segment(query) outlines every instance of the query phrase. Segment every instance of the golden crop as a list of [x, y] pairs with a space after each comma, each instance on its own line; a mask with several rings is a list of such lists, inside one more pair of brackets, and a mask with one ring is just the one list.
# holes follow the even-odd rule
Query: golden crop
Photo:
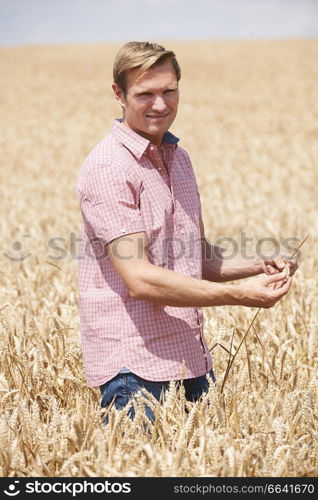
[[[191, 156], [201, 195], [206, 235], [211, 242], [229, 236], [239, 244], [242, 233], [253, 240], [246, 244], [246, 251], [254, 251], [260, 238], [271, 237], [282, 245], [285, 238], [311, 236], [301, 250], [300, 265], [290, 293], [271, 309], [261, 310], [235, 361], [222, 394], [221, 387], [234, 330], [233, 355], [256, 311], [241, 307], [205, 308], [205, 336], [212, 351], [217, 384], [199, 404], [187, 403], [189, 414], [184, 411], [183, 394], [173, 384], [162, 407], [156, 407], [157, 419], [150, 435], [145, 429], [141, 404], [137, 403], [137, 415], [133, 424], [122, 412], [110, 411], [110, 424], [105, 428], [100, 424], [99, 391], [85, 386], [79, 338], [79, 318], [77, 300], [77, 266], [79, 229], [81, 222], [75, 183], [80, 165], [91, 148], [109, 132], [111, 119], [121, 115], [111, 93], [112, 60], [119, 45], [0, 48], [1, 115], [0, 236], [0, 476], [316, 476], [318, 471], [317, 287], [318, 173], [318, 40], [274, 41], [170, 43], [165, 45], [175, 50], [182, 69], [180, 111], [172, 129]], [[54, 250], [49, 240], [55, 237], [59, 250]], [[234, 243], [226, 239], [225, 243], [231, 250]], [[24, 254], [25, 260], [15, 262]]]

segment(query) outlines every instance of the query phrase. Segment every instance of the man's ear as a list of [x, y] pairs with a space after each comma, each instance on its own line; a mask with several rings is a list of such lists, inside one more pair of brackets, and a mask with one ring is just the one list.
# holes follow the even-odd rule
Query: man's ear
[[112, 83], [112, 88], [114, 92], [115, 98], [119, 103], [121, 106], [125, 108], [126, 101], [122, 89], [116, 83]]

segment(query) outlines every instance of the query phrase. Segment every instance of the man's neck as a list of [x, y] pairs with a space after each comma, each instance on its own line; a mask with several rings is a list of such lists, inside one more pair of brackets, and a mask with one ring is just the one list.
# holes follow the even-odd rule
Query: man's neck
[[124, 118], [123, 119], [122, 123], [128, 128], [132, 130], [139, 135], [150, 141], [150, 143], [160, 148], [161, 144], [162, 144], [163, 134], [160, 136], [153, 136], [149, 135], [130, 126]]

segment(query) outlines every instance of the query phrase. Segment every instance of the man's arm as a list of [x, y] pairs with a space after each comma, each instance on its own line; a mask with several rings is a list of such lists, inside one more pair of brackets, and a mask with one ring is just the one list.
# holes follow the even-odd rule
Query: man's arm
[[[262, 307], [267, 308], [271, 307], [284, 295], [288, 292], [291, 284], [291, 279], [284, 280], [280, 273], [272, 276], [265, 276], [251, 280], [247, 283], [242, 283], [238, 285], [213, 283], [183, 275], [174, 271], [156, 266], [149, 262], [146, 251], [147, 241], [147, 236], [145, 232], [140, 232], [127, 235], [116, 239], [107, 244], [106, 249], [114, 267], [126, 285], [131, 296], [138, 300], [144, 300], [165, 305], [184, 307], [197, 307], [225, 305], [241, 305], [249, 307]], [[276, 282], [282, 285], [274, 291], [268, 285]]]
[[[244, 258], [240, 255], [232, 257], [225, 249], [218, 246], [212, 245], [206, 240], [205, 236], [203, 220], [200, 218], [201, 245], [202, 247], [202, 278], [208, 281], [215, 282], [223, 282], [236, 280], [253, 276], [263, 273], [272, 274], [282, 271], [286, 265], [287, 259], [280, 255], [276, 257], [261, 258], [256, 256], [248, 259]], [[290, 276], [292, 276], [298, 268], [297, 260], [293, 259], [288, 265], [290, 269]]]
[[205, 237], [204, 224], [202, 219], [200, 219], [201, 242], [202, 248], [202, 278], [208, 281], [215, 282], [225, 282], [254, 276], [264, 272], [262, 265], [261, 259], [254, 257], [247, 260], [239, 255], [229, 258], [229, 255], [224, 248], [210, 244]]

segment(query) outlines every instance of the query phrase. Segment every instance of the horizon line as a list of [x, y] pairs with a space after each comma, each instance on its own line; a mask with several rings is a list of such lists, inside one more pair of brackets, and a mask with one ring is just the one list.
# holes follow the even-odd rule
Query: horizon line
[[[231, 38], [227, 37], [205, 38], [157, 38], [157, 40], [170, 43], [185, 43], [220, 42], [263, 42], [292, 41], [299, 41], [318, 40], [318, 36], [299, 36], [270, 37], [261, 37]], [[17, 44], [0, 44], [0, 49], [29, 48], [41, 47], [78, 46], [116, 45], [118, 45], [126, 43], [132, 39], [124, 39], [122, 40], [114, 40], [85, 42], [81, 41], [53, 42], [41, 42]]]

